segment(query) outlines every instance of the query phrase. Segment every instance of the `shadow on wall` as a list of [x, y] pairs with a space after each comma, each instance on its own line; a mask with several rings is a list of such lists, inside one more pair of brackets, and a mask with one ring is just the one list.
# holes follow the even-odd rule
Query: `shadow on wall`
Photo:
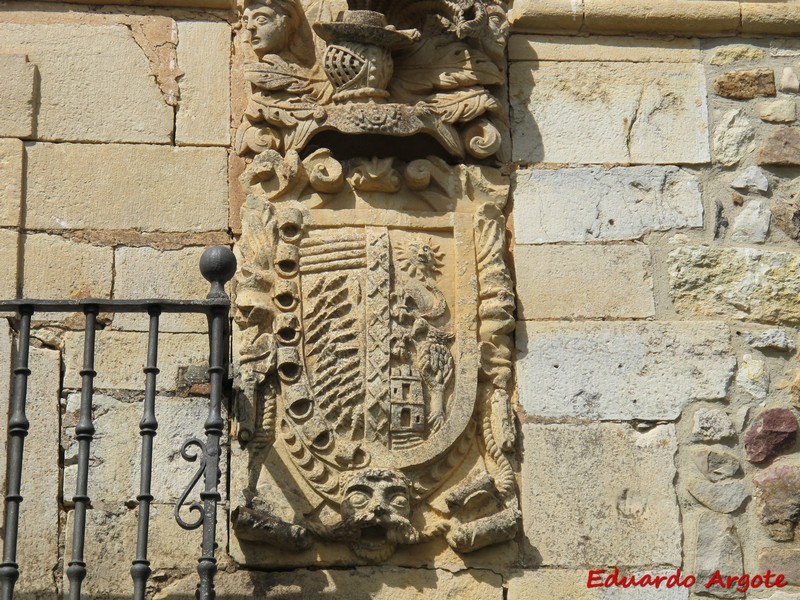
[[539, 61], [534, 52], [532, 60], [521, 63], [511, 63], [509, 67], [509, 76], [510, 132], [512, 147], [512, 156], [514, 161], [521, 156], [525, 157], [525, 163], [532, 163], [543, 162], [545, 154], [544, 142], [535, 118], [530, 109], [530, 99], [536, 86], [535, 75], [539, 68]]

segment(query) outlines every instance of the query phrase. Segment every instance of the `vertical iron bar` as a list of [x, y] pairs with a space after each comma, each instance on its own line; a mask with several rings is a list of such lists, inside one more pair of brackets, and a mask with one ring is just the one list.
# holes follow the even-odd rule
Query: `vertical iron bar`
[[28, 378], [30, 371], [28, 367], [31, 318], [34, 311], [32, 306], [21, 306], [20, 311], [20, 331], [16, 365], [14, 369], [14, 386], [11, 409], [8, 419], [8, 433], [9, 437], [7, 463], [7, 493], [5, 499], [5, 525], [3, 561], [0, 565], [0, 580], [3, 600], [12, 600], [14, 593], [14, 586], [19, 577], [19, 570], [16, 559], [20, 504], [22, 500], [21, 491], [21, 483], [24, 441], [29, 429], [29, 422], [25, 414]]
[[209, 318], [210, 352], [209, 362], [210, 400], [209, 415], [205, 423], [206, 445], [206, 460], [204, 476], [205, 489], [200, 495], [203, 505], [203, 524], [202, 553], [198, 563], [198, 573], [200, 577], [197, 592], [198, 600], [215, 600], [214, 577], [217, 570], [215, 554], [216, 513], [217, 505], [221, 498], [218, 490], [219, 478], [220, 440], [223, 433], [224, 422], [221, 413], [221, 404], [225, 362], [227, 309], [214, 308]]
[[94, 369], [96, 318], [98, 311], [98, 306], [88, 305], [83, 309], [86, 317], [83, 366], [80, 372], [82, 379], [81, 401], [79, 421], [74, 431], [78, 442], [78, 467], [76, 493], [73, 498], [74, 506], [74, 516], [71, 560], [68, 565], [67, 574], [69, 581], [69, 600], [80, 600], [82, 583], [86, 576], [86, 566], [84, 560], [84, 547], [86, 527], [86, 515], [90, 500], [88, 493], [88, 476], [90, 447], [95, 431], [92, 419], [93, 384], [96, 373]]
[[157, 432], [158, 424], [155, 413], [156, 379], [159, 370], [157, 366], [158, 354], [158, 336], [160, 307], [152, 306], [147, 310], [150, 316], [147, 361], [144, 370], [146, 377], [143, 417], [140, 422], [140, 433], [142, 440], [140, 475], [140, 491], [137, 497], [139, 504], [136, 556], [130, 570], [134, 585], [134, 600], [144, 600], [147, 582], [152, 572], [147, 556], [148, 546], [150, 507], [153, 497], [151, 493], [151, 485], [153, 450], [153, 440]]
[[[222, 391], [225, 375], [227, 342], [228, 338], [227, 323], [229, 306], [212, 308], [209, 315], [209, 337], [210, 349], [209, 360], [210, 402], [208, 418], [205, 423], [206, 442], [205, 447], [204, 490], [200, 495], [203, 505], [203, 521], [202, 554], [198, 561], [199, 582], [196, 593], [197, 600], [215, 600], [214, 579], [217, 568], [215, 556], [216, 513], [217, 505], [221, 498], [218, 489], [219, 481], [220, 439], [223, 433], [224, 423], [221, 413]], [[200, 269], [203, 277], [212, 284], [207, 298], [228, 298], [223, 285], [233, 277], [236, 270], [236, 260], [232, 251], [224, 246], [216, 246], [205, 250], [200, 261]]]

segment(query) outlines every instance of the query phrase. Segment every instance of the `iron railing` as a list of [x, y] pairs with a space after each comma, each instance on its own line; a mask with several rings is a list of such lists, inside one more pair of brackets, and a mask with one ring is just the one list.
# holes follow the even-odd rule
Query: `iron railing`
[[[17, 311], [19, 318], [18, 348], [13, 376], [13, 392], [8, 420], [7, 467], [3, 560], [0, 564], [0, 600], [11, 600], [20, 574], [17, 555], [24, 441], [30, 428], [26, 413], [27, 387], [30, 370], [28, 365], [32, 315], [41, 312], [82, 312], [85, 316], [85, 326], [80, 413], [75, 431], [78, 444], [78, 468], [75, 496], [71, 556], [66, 570], [69, 583], [68, 600], [79, 600], [87, 569], [84, 554], [87, 511], [90, 507], [88, 487], [90, 448], [95, 432], [92, 415], [93, 389], [95, 375], [95, 336], [97, 315], [102, 312], [121, 313], [149, 313], [149, 326], [143, 412], [139, 427], [142, 438], [138, 522], [136, 550], [131, 569], [134, 600], [144, 600], [146, 585], [151, 574], [148, 550], [153, 445], [158, 426], [155, 413], [156, 383], [158, 363], [159, 319], [162, 313], [198, 313], [207, 315], [209, 324], [209, 411], [205, 425], [205, 441], [192, 437], [183, 446], [181, 454], [190, 461], [200, 457], [200, 467], [175, 507], [175, 518], [183, 529], [202, 529], [202, 549], [197, 568], [199, 579], [196, 595], [199, 600], [214, 600], [216, 512], [221, 497], [218, 488], [220, 480], [220, 443], [225, 424], [222, 415], [222, 396], [227, 361], [229, 301], [223, 286], [235, 273], [236, 260], [228, 247], [216, 246], [205, 251], [200, 262], [201, 273], [212, 285], [206, 300], [169, 300], [157, 299], [135, 300], [16, 300], [0, 301], [0, 311]], [[188, 508], [201, 514], [196, 520], [187, 522], [178, 514], [192, 490], [202, 477], [205, 483], [198, 502], [192, 503]], [[200, 450], [196, 455], [188, 451], [193, 446]]]

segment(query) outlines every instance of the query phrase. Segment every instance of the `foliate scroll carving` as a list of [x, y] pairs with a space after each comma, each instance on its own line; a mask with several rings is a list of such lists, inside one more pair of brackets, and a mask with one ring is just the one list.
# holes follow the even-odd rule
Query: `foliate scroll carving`
[[251, 0], [243, 6], [241, 46], [246, 56], [244, 75], [250, 87], [249, 102], [236, 137], [236, 149], [244, 157], [272, 149], [282, 153], [305, 150], [316, 135], [325, 132], [403, 136], [422, 134], [434, 138], [446, 153], [456, 157], [489, 158], [498, 152], [508, 119], [493, 90], [504, 83], [504, 51], [508, 30], [504, 4], [499, 0], [347, 0]]
[[235, 308], [236, 432], [240, 447], [233, 457], [236, 499], [231, 521], [243, 562], [275, 564], [267, 548], [278, 548], [281, 561], [289, 550], [298, 554], [295, 565], [328, 560], [325, 548], [349, 548], [355, 561], [387, 561], [402, 548], [441, 538], [456, 552], [465, 553], [516, 537], [519, 514], [510, 455], [516, 445], [509, 403], [514, 302], [512, 283], [504, 260], [505, 224], [502, 212], [509, 187], [500, 172], [487, 167], [449, 164], [434, 156], [405, 163], [388, 157], [339, 161], [323, 148], [302, 159], [297, 152], [264, 151], [253, 159], [241, 179], [249, 194], [243, 209]]

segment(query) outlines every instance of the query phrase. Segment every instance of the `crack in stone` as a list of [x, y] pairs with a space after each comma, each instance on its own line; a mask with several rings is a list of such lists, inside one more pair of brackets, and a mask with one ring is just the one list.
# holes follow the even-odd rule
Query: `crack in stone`
[[165, 103], [172, 107], [176, 107], [180, 98], [180, 88], [178, 80], [184, 73], [178, 66], [177, 52], [178, 36], [177, 24], [172, 18], [164, 17], [151, 18], [146, 20], [133, 18], [122, 23], [130, 30], [134, 41], [144, 53], [150, 67], [151, 73], [158, 85]]

